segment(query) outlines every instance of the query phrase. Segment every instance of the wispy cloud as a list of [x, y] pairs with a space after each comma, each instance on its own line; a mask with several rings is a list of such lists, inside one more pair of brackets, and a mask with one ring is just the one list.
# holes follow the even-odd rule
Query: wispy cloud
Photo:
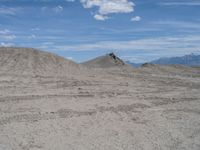
[[121, 55], [120, 58], [126, 61], [128, 61], [138, 63], [142, 63], [146, 62], [146, 58], [145, 58], [141, 56], [131, 55], [133, 56], [129, 55]]
[[39, 31], [41, 29], [37, 27], [29, 29], [32, 31]]
[[6, 29], [2, 30], [0, 30], [0, 39], [3, 40], [14, 40], [16, 37], [10, 30]]
[[143, 60], [148, 60], [148, 61], [159, 57], [172, 56], [178, 56], [194, 52], [200, 50], [200, 36], [189, 36], [185, 37], [164, 37], [154, 38], [142, 39], [126, 41], [109, 41], [93, 43], [84, 44], [68, 45], [51, 45], [44, 47], [50, 50], [57, 51], [72, 51], [76, 52], [103, 51], [107, 51], [107, 52], [115, 50], [122, 53], [123, 52], [133, 53], [134, 54], [131, 60], [135, 59], [135, 60], [140, 58], [141, 62]]
[[75, 0], [66, 0], [64, 1], [71, 2], [75, 2]]
[[63, 6], [59, 5], [58, 5], [54, 7], [43, 6], [41, 9], [43, 12], [48, 12], [49, 13], [50, 12], [59, 13], [63, 11], [64, 10]]
[[1, 41], [0, 46], [5, 47], [9, 47], [14, 46], [14, 43], [6, 43], [2, 42]]
[[28, 36], [28, 39], [36, 39], [36, 35], [34, 34], [30, 34], [32, 35]]
[[200, 22], [193, 22], [189, 21], [191, 22], [187, 21], [188, 22], [184, 21], [178, 21], [166, 20], [162, 21], [164, 20], [162, 20], [158, 21], [152, 22], [152, 24], [157, 25], [159, 25], [171, 27], [175, 27], [180, 29], [181, 28], [185, 28], [196, 29], [200, 29]]
[[85, 44], [66, 46], [55, 46], [59, 49], [57, 50], [65, 50], [84, 51], [103, 50], [107, 49], [110, 50], [114, 49], [122, 51], [125, 50], [140, 50], [151, 51], [164, 50], [177, 49], [182, 50], [187, 48], [190, 49], [191, 47], [194, 48], [199, 49], [200, 45], [199, 40], [200, 42], [200, 36], [189, 36], [187, 37], [166, 37], [154, 38], [144, 39], [125, 41], [111, 41], [99, 42], [92, 44]]
[[170, 6], [200, 6], [200, 2], [182, 2], [179, 1], [175, 2], [164, 2], [158, 3], [159, 5]]
[[0, 6], [0, 15], [15, 15], [23, 8], [17, 7], [10, 7], [4, 6]]
[[57, 13], [62, 12], [64, 8], [60, 5], [59, 5], [55, 7], [54, 6], [53, 11]]

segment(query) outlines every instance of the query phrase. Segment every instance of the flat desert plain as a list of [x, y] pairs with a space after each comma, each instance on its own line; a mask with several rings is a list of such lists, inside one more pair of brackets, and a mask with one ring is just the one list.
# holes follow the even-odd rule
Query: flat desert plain
[[[116, 65], [107, 65], [112, 62], [116, 62], [119, 60], [108, 55], [102, 58], [108, 67], [103, 67], [96, 65], [78, 64], [52, 54], [31, 49], [9, 48], [0, 48], [0, 57], [0, 150], [200, 150], [200, 68], [177, 66], [179, 65], [163, 66], [146, 64], [139, 68], [134, 68], [122, 63], [116, 63]], [[98, 64], [100, 60], [91, 62]]]

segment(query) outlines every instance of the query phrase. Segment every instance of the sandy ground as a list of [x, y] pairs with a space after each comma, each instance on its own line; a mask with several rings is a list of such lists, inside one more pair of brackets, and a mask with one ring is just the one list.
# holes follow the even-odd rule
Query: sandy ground
[[148, 66], [139, 69], [121, 68], [97, 69], [84, 72], [84, 74], [68, 74], [64, 76], [21, 75], [4, 73], [0, 73], [0, 150], [200, 150], [200, 68], [195, 69], [177, 66], [163, 67]]

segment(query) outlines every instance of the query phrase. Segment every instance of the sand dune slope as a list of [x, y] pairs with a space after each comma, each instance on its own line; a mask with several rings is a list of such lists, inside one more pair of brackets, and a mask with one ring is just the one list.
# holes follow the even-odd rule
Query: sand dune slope
[[6, 73], [23, 74], [21, 75], [28, 74], [40, 74], [44, 75], [59, 74], [65, 74], [78, 70], [79, 66], [75, 63], [71, 61], [56, 55], [46, 52], [45, 52], [30, 48], [9, 48], [1, 47], [0, 50], [0, 70], [2, 73]]
[[90, 67], [97, 68], [107, 68], [116, 67], [116, 66], [118, 67], [128, 65], [126, 64], [118, 57], [113, 53], [111, 53], [104, 56], [101, 56], [96, 58], [83, 63], [83, 65]]

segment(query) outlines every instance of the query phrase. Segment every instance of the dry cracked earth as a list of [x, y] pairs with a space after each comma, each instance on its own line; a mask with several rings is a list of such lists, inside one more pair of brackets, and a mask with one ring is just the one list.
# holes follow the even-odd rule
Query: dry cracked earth
[[12, 74], [1, 72], [0, 77], [0, 150], [200, 150], [200, 69], [177, 66], [145, 66], [137, 69], [116, 67], [105, 69], [91, 69], [82, 73], [67, 74], [67, 76]]

